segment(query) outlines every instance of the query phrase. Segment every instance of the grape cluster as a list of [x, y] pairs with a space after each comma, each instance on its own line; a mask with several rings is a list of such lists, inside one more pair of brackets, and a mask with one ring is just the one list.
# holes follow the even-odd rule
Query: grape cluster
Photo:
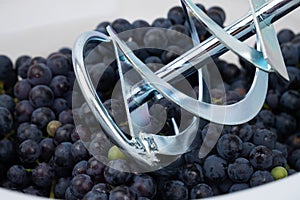
[[[193, 144], [193, 150], [186, 153], [169, 166], [155, 171], [137, 174], [125, 154], [112, 144], [98, 126], [97, 122], [83, 98], [77, 87], [71, 59], [72, 51], [68, 48], [63, 48], [45, 58], [41, 57], [20, 56], [14, 63], [6, 56], [0, 54], [0, 187], [40, 196], [71, 200], [82, 199], [88, 200], [95, 199], [107, 200], [122, 199], [187, 199], [202, 198], [229, 193], [261, 185], [293, 174], [300, 171], [300, 134], [299, 130], [300, 118], [300, 34], [296, 35], [291, 29], [283, 29], [277, 33], [290, 81], [286, 81], [273, 72], [270, 76], [269, 87], [264, 106], [256, 117], [247, 123], [236, 126], [226, 126], [221, 131], [218, 125], [206, 122], [200, 123], [197, 138]], [[169, 10], [166, 18], [158, 18], [150, 24], [143, 20], [137, 20], [131, 23], [124, 19], [100, 23], [95, 30], [107, 34], [105, 27], [109, 24], [121, 37], [140, 59], [148, 65], [151, 70], [156, 71], [163, 65], [170, 62], [192, 46], [192, 42], [181, 35], [190, 36], [187, 20], [181, 7], [176, 6]], [[85, 50], [85, 61], [98, 94], [111, 116], [126, 134], [128, 130], [124, 108], [120, 95], [112, 96], [112, 90], [118, 86], [119, 75], [112, 45], [107, 43], [89, 42]], [[255, 67], [240, 58], [240, 67], [215, 57], [214, 61], [224, 81], [225, 93], [217, 84], [210, 92], [210, 101], [215, 104], [231, 104], [242, 99], [250, 88], [255, 71]], [[161, 106], [149, 108], [150, 113], [165, 110], [166, 123], [162, 125], [160, 119], [151, 118], [146, 130], [165, 135], [173, 135], [172, 119], [179, 123], [182, 114], [177, 106], [165, 99], [160, 99], [153, 103]], [[226, 17], [224, 10], [217, 6], [207, 9], [201, 4], [196, 5], [222, 27]], [[211, 35], [202, 23], [193, 18], [201, 42]], [[205, 158], [199, 158], [198, 153], [201, 145], [211, 146], [220, 133], [220, 137], [211, 152]], [[188, 81], [197, 93], [197, 77], [193, 76], [188, 77]], [[122, 63], [123, 72], [130, 71], [131, 67], [127, 63]], [[139, 79], [137, 75], [131, 77], [133, 82]], [[103, 158], [98, 158], [99, 152], [103, 153]]]

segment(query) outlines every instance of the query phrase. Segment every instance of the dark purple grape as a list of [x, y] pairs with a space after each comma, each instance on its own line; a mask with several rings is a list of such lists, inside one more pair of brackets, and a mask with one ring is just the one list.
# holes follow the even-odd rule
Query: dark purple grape
[[61, 97], [69, 90], [71, 85], [66, 76], [61, 75], [57, 75], [53, 77], [50, 84], [50, 88], [51, 88], [53, 92], [56, 97]]
[[32, 65], [31, 65], [28, 70], [27, 75], [27, 79], [30, 83], [30, 84], [34, 86], [37, 85], [48, 85], [50, 82], [52, 78], [52, 73], [50, 69], [44, 64], [40, 63]]
[[201, 184], [194, 185], [190, 192], [190, 198], [192, 199], [196, 199], [210, 197], [214, 195], [214, 193], [212, 189], [209, 185], [203, 183], [199, 183]]
[[275, 118], [274, 114], [270, 111], [268, 110], [264, 110], [264, 109], [260, 111], [258, 115], [259, 119], [259, 121], [260, 121], [267, 127], [273, 127], [275, 123]]
[[45, 128], [49, 122], [55, 119], [55, 115], [51, 109], [47, 107], [40, 107], [36, 109], [32, 112], [31, 121], [31, 122], [35, 124], [41, 129]]
[[271, 167], [273, 162], [272, 151], [268, 148], [264, 146], [260, 145], [261, 146], [257, 146], [250, 152], [249, 159], [249, 160], [251, 164], [254, 168], [263, 170], [268, 169]]
[[126, 199], [130, 200], [137, 199], [137, 195], [127, 186], [121, 185], [122, 186], [118, 186], [112, 189], [110, 194], [109, 196], [109, 200], [115, 200]]
[[53, 92], [48, 86], [44, 85], [38, 85], [34, 87], [33, 87], [30, 92], [29, 95], [29, 100], [32, 105], [36, 108], [41, 107], [50, 107], [52, 104], [54, 99], [54, 95]]
[[67, 75], [70, 68], [70, 65], [67, 57], [64, 55], [60, 53], [56, 53], [47, 58], [47, 65], [50, 69], [53, 75], [53, 76], [58, 75]]
[[68, 142], [63, 142], [56, 147], [53, 158], [55, 164], [61, 167], [65, 167], [68, 168], [73, 167], [74, 163], [71, 152], [72, 144]]
[[15, 118], [18, 123], [28, 122], [31, 121], [31, 115], [34, 110], [34, 108], [31, 103], [27, 100], [23, 100], [16, 104], [15, 111]]
[[245, 124], [238, 126], [233, 127], [231, 131], [232, 133], [237, 135], [243, 142], [247, 142], [251, 140], [253, 135], [253, 131], [254, 133], [252, 126], [246, 123], [247, 124]]
[[44, 138], [44, 139], [40, 141], [39, 145], [40, 149], [40, 158], [39, 158], [41, 161], [48, 162], [53, 155], [55, 150], [55, 146], [54, 142], [52, 138]]
[[0, 55], [0, 80], [4, 80], [12, 73], [13, 69], [13, 64], [10, 58], [4, 55]]
[[255, 172], [254, 173], [251, 178], [250, 181], [250, 187], [253, 187], [268, 183], [273, 181], [274, 179], [273, 177], [269, 171], [261, 171], [259, 170]]
[[58, 179], [55, 185], [54, 192], [55, 198], [60, 199], [66, 198], [65, 197], [65, 195], [66, 191], [70, 184], [71, 180], [71, 178], [70, 177], [64, 178], [65, 177]]
[[74, 143], [73, 144], [71, 149], [71, 153], [75, 162], [78, 162], [82, 160], [85, 160], [89, 159], [90, 156], [88, 151], [84, 145], [81, 140], [79, 140]]
[[28, 63], [28, 65], [31, 61], [31, 57], [27, 55], [21, 55], [23, 56], [19, 56], [16, 60], [15, 65], [16, 71], [17, 69], [17, 72], [21, 65], [23, 65], [24, 63]]
[[277, 138], [277, 134], [274, 132], [267, 129], [260, 129], [256, 130], [253, 136], [253, 144], [257, 145], [262, 145], [268, 147], [270, 149], [274, 149], [276, 144]]
[[172, 22], [168, 19], [164, 18], [158, 18], [154, 20], [151, 25], [152, 27], [165, 28], [166, 28], [166, 29], [171, 27], [172, 26]]
[[87, 167], [87, 173], [94, 181], [99, 182], [103, 182], [104, 180], [104, 172], [106, 168], [106, 165], [98, 160], [94, 157], [92, 157], [88, 160]]
[[294, 133], [297, 127], [297, 123], [295, 118], [292, 116], [286, 113], [281, 113], [277, 115], [276, 116], [275, 127], [276, 127], [278, 132], [278, 136], [285, 137], [289, 136], [290, 134]]
[[248, 158], [250, 153], [254, 148], [255, 146], [257, 146], [252, 143], [248, 142], [244, 142], [243, 145], [242, 151], [241, 153], [241, 157]]
[[81, 161], [77, 163], [74, 167], [72, 171], [72, 175], [73, 177], [76, 176], [80, 174], [86, 174], [87, 168], [87, 161], [85, 160], [81, 160]]
[[180, 181], [176, 180], [171, 180], [173, 181], [167, 181], [164, 185], [163, 192], [163, 199], [168, 200], [166, 199], [179, 200], [187, 200], [188, 198], [188, 189], [184, 183]]
[[272, 90], [268, 90], [267, 96], [266, 98], [266, 102], [269, 107], [273, 110], [277, 110], [279, 105], [280, 99], [280, 93], [275, 90], [276, 91]]
[[13, 127], [13, 118], [11, 114], [8, 109], [4, 108], [5, 107], [0, 107], [0, 137], [1, 135], [3, 136], [7, 133], [11, 131]]
[[227, 161], [216, 155], [212, 155], [208, 157], [207, 157], [204, 162], [203, 167], [205, 177], [214, 182], [219, 182], [224, 181], [227, 177]]
[[42, 132], [35, 124], [23, 123], [24, 124], [20, 124], [17, 130], [17, 136], [18, 140], [20, 143], [28, 139], [31, 139], [35, 141], [36, 142], [40, 142], [42, 138]]
[[242, 150], [242, 146], [243, 142], [242, 141], [238, 136], [231, 134], [224, 134], [218, 141], [217, 146], [217, 150], [220, 156], [224, 158], [224, 159], [231, 160], [235, 159], [240, 156], [240, 154]]
[[42, 187], [49, 187], [52, 183], [54, 176], [54, 171], [50, 165], [46, 163], [40, 163], [39, 165], [32, 170], [32, 180], [37, 186]]
[[132, 174], [128, 172], [130, 172], [130, 168], [126, 161], [124, 160], [119, 159], [115, 160], [112, 160], [108, 163], [106, 168], [104, 170], [104, 177], [107, 183], [108, 183], [114, 186], [123, 184], [128, 182], [132, 176]]
[[286, 157], [285, 157], [281, 151], [277, 150], [272, 150], [272, 154], [273, 160], [272, 168], [278, 167], [279, 166], [286, 167], [287, 163]]
[[169, 20], [174, 24], [184, 24], [185, 20], [185, 15], [183, 10], [182, 7], [176, 6], [174, 7], [169, 10], [167, 15]]
[[13, 142], [5, 138], [0, 140], [0, 162], [3, 163], [8, 163], [12, 162], [15, 158], [15, 153], [16, 155], [14, 144], [13, 146]]
[[52, 105], [51, 104], [51, 108], [56, 115], [60, 115], [58, 114], [65, 110], [68, 110], [69, 109], [67, 101], [63, 98], [55, 98]]
[[13, 113], [15, 106], [15, 102], [12, 96], [5, 94], [1, 94], [0, 97], [0, 107], [3, 107], [7, 109], [12, 113]]
[[246, 183], [250, 178], [254, 171], [253, 168], [248, 160], [244, 158], [239, 158], [234, 161], [234, 162], [229, 164], [228, 167], [228, 175], [231, 180], [235, 182], [241, 182]]
[[194, 163], [195, 164], [184, 165], [180, 171], [178, 176], [179, 180], [183, 182], [189, 187], [191, 187], [197, 184], [197, 183], [205, 181], [204, 180], [203, 170], [200, 164]]
[[281, 97], [280, 100], [280, 105], [284, 110], [285, 111], [292, 113], [300, 109], [300, 93], [298, 91], [294, 90], [289, 90], [285, 92], [284, 92]]
[[277, 37], [280, 44], [286, 43], [291, 41], [295, 36], [295, 34], [292, 30], [288, 29], [282, 29], [277, 33]]
[[55, 133], [54, 138], [54, 142], [57, 144], [59, 144], [63, 142], [71, 142], [71, 135], [74, 130], [74, 128], [75, 128], [73, 124], [67, 124], [63, 125], [59, 127], [58, 128]]
[[93, 185], [94, 185], [91, 179], [88, 175], [84, 174], [80, 174], [76, 176], [71, 180], [70, 187], [70, 192], [76, 196], [76, 197], [81, 198], [88, 192], [92, 189]]
[[126, 33], [126, 31], [128, 31], [132, 29], [133, 29], [133, 25], [128, 21], [125, 19], [120, 18], [115, 20], [111, 23], [112, 28], [117, 32], [115, 33], [123, 33], [118, 35], [124, 40], [128, 40], [131, 34]]
[[14, 93], [15, 97], [19, 99], [20, 100], [27, 100], [29, 96], [30, 91], [32, 87], [28, 80], [26, 79], [21, 79], [23, 80], [18, 81], [14, 87]]
[[223, 26], [224, 21], [225, 23], [226, 16], [225, 12], [222, 8], [218, 6], [216, 6], [209, 8], [207, 11], [207, 15], [217, 23], [218, 25]]
[[14, 184], [21, 185], [22, 185], [28, 181], [28, 176], [26, 170], [23, 166], [19, 165], [13, 165], [13, 166], [9, 168], [7, 172], [7, 176], [8, 180]]
[[157, 186], [155, 181], [151, 176], [144, 174], [137, 174], [133, 176], [131, 185], [130, 186], [131, 189], [140, 197], [146, 197], [150, 199], [153, 199], [156, 194]]
[[29, 164], [36, 162], [40, 155], [40, 148], [38, 144], [34, 141], [29, 139], [27, 140], [26, 140], [19, 145], [19, 159], [20, 159], [22, 163]]
[[292, 43], [284, 43], [282, 44], [281, 45], [281, 50], [285, 63], [290, 66], [294, 66], [298, 63], [299, 59], [299, 55], [298, 48]]
[[63, 124], [72, 124], [74, 123], [73, 114], [72, 110], [68, 109], [69, 110], [63, 110], [63, 111], [59, 113], [58, 118], [59, 121]]

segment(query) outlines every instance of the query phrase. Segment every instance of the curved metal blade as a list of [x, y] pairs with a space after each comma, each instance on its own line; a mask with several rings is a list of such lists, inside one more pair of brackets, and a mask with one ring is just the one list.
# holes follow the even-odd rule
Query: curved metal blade
[[111, 27], [108, 27], [107, 30], [112, 39], [113, 39], [131, 64], [134, 69], [151, 85], [166, 98], [172, 101], [194, 115], [208, 120], [217, 123], [221, 124], [234, 125], [244, 123], [252, 119], [259, 111], [263, 105], [265, 97], [267, 92], [268, 84], [268, 73], [257, 69], [255, 75], [252, 86], [247, 94], [244, 99], [234, 104], [228, 105], [214, 105], [199, 101], [186, 95], [182, 93], [176, 89], [171, 85], [157, 76], [139, 59], [135, 55], [113, 31]]
[[270, 66], [267, 62], [262, 53], [262, 52], [258, 51], [255, 49], [250, 47], [244, 43], [238, 40], [234, 37], [229, 34], [215, 22], [209, 17], [199, 8], [190, 0], [182, 0], [182, 1], [191, 11], [196, 18], [206, 25], [208, 30], [217, 38], [229, 49], [235, 53], [251, 63], [256, 67], [268, 72], [270, 71]]
[[262, 6], [266, 1], [264, 0], [249, 0], [251, 12], [252, 12], [255, 25], [258, 38], [260, 41], [261, 49], [265, 58], [271, 67], [273, 69], [286, 80], [289, 80], [289, 76], [286, 68], [277, 37], [276, 32], [273, 25], [272, 24], [268, 24], [263, 20], [259, 20], [256, 10]]

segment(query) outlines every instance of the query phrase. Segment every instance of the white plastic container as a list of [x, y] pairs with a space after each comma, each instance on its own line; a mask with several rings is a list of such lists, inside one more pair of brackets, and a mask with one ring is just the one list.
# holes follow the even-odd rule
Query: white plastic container
[[[9, 56], [14, 60], [19, 56], [26, 54], [32, 56], [46, 56], [62, 47], [72, 47], [74, 42], [79, 34], [86, 31], [94, 29], [98, 23], [106, 20], [111, 21], [121, 17], [133, 21], [137, 19], [144, 19], [151, 23], [156, 17], [165, 17], [169, 9], [173, 6], [180, 5], [180, 0], [154, 0], [150, 1], [142, 0], [107, 0], [109, 1], [99, 0], [76, 1], [72, 0], [29, 0], [25, 1], [11, 0], [0, 0], [0, 54], [5, 54]], [[244, 191], [212, 198], [218, 200], [254, 200], [265, 199], [280, 200], [284, 199], [293, 200], [300, 199], [300, 193], [299, 189], [300, 181], [300, 173], [285, 179]], [[224, 25], [229, 24], [248, 12], [248, 1], [244, 0], [233, 0], [229, 1], [219, 0], [208, 0], [196, 1], [195, 2], [202, 3], [208, 8], [211, 6], [222, 6], [228, 15]], [[300, 33], [300, 8], [299, 8], [274, 24], [277, 31], [283, 28], [291, 28], [296, 33]], [[6, 190], [0, 188], [0, 193], [1, 199], [15, 200], [20, 199], [24, 200], [29, 199], [41, 199], [36, 197], [10, 191]]]

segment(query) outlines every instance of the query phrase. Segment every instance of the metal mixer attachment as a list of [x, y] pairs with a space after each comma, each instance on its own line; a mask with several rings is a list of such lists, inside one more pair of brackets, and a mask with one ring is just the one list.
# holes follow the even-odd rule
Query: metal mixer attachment
[[[191, 144], [196, 136], [200, 118], [222, 125], [234, 125], [244, 123], [252, 119], [260, 110], [264, 102], [268, 86], [268, 73], [275, 71], [284, 78], [288, 80], [288, 75], [272, 23], [278, 19], [299, 6], [300, 0], [275, 0], [267, 2], [263, 0], [249, 0], [250, 12], [246, 16], [227, 27], [223, 29], [212, 20], [190, 0], [181, 0], [182, 5], [189, 23], [194, 47], [189, 50], [170, 63], [153, 73], [146, 64], [141, 61], [111, 27], [107, 27], [108, 36], [98, 32], [88, 32], [81, 35], [76, 42], [73, 49], [73, 61], [78, 82], [86, 102], [108, 137], [130, 157], [150, 170], [164, 167], [189, 150]], [[256, 69], [255, 76], [251, 87], [245, 97], [239, 102], [228, 105], [215, 105], [203, 101], [203, 79], [207, 60], [224, 53], [229, 50], [233, 52], [254, 65]], [[98, 96], [85, 66], [83, 53], [86, 43], [94, 40], [109, 43], [113, 43], [118, 69], [129, 130], [129, 136], [124, 133], [111, 117]], [[132, 113], [135, 112], [135, 117], [139, 114], [145, 114], [148, 100], [160, 98], [168, 99], [193, 115], [189, 125], [180, 131], [174, 120], [173, 127], [175, 134], [170, 136], [160, 135], [144, 132], [137, 128], [134, 122]], [[198, 73], [199, 81], [199, 96], [195, 99], [173, 87], [172, 82], [182, 80], [187, 74]], [[203, 23], [213, 36], [200, 44], [191, 15]], [[137, 84], [131, 84], [126, 80], [126, 76], [122, 68], [124, 62], [132, 67], [143, 79]], [[241, 42], [255, 33], [256, 31], [257, 43], [257, 49], [252, 48]], [[201, 149], [199, 155], [204, 156], [210, 151]]]

